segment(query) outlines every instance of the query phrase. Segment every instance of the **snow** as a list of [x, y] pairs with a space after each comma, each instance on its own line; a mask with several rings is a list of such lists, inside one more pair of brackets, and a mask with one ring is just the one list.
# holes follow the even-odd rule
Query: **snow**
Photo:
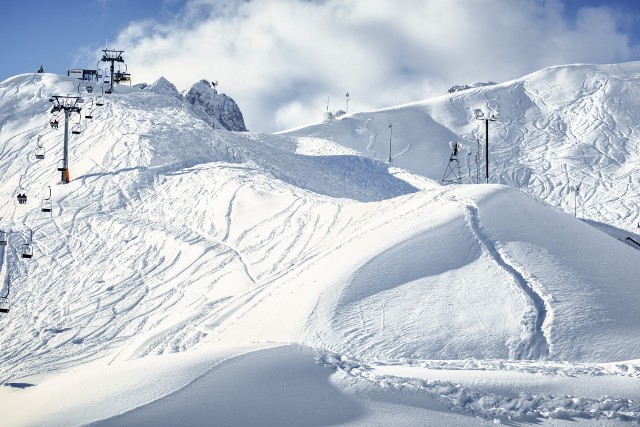
[[[485, 425], [503, 423], [618, 425], [640, 420], [640, 326], [639, 251], [625, 242], [637, 223], [637, 141], [631, 129], [639, 108], [633, 95], [638, 63], [612, 66], [572, 66], [547, 69], [513, 82], [471, 88], [438, 98], [372, 112], [349, 114], [335, 120], [274, 135], [216, 129], [186, 105], [171, 83], [163, 79], [148, 87], [118, 87], [70, 139], [70, 183], [62, 186], [56, 166], [62, 152], [62, 129], [49, 128], [50, 95], [76, 93], [76, 80], [50, 74], [22, 75], [0, 82], [0, 199], [0, 228], [9, 234], [7, 246], [0, 246], [1, 280], [12, 307], [0, 320], [0, 410], [3, 425], [178, 425], [309, 425]], [[490, 185], [438, 185], [450, 154], [448, 142], [476, 136], [468, 108], [500, 108]], [[569, 186], [580, 182], [581, 219], [574, 218]], [[34, 257], [28, 261], [18, 256], [32, 229]], [[39, 210], [51, 185], [53, 212]], [[387, 164], [388, 124], [392, 122], [392, 164]], [[47, 151], [44, 161], [34, 157], [38, 137]], [[18, 186], [29, 194], [26, 206], [16, 203]]]

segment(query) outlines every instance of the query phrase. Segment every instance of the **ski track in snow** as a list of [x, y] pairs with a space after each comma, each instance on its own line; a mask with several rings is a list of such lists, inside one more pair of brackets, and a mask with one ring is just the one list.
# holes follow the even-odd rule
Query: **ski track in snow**
[[[212, 343], [234, 343], [256, 340], [299, 342], [338, 353], [326, 356], [322, 362], [381, 386], [418, 389], [456, 411], [486, 418], [549, 416], [556, 407], [573, 416], [639, 419], [637, 403], [625, 398], [579, 399], [571, 409], [560, 397], [528, 396], [519, 401], [448, 381], [432, 381], [375, 373], [375, 365], [399, 364], [434, 368], [539, 371], [549, 375], [638, 375], [638, 366], [628, 361], [615, 366], [570, 364], [560, 367], [540, 361], [500, 361], [501, 349], [511, 344], [514, 331], [520, 330], [520, 342], [508, 350], [512, 359], [543, 359], [550, 353], [546, 335], [547, 303], [521, 270], [483, 228], [482, 211], [471, 198], [457, 196], [454, 189], [408, 177], [425, 188], [417, 188], [394, 176], [405, 173], [375, 160], [377, 137], [384, 134], [375, 125], [391, 121], [364, 116], [354, 133], [368, 159], [320, 140], [307, 141], [307, 155], [297, 152], [305, 143], [295, 137], [214, 131], [175, 105], [166, 105], [161, 97], [131, 88], [93, 109], [94, 120], [83, 119], [83, 133], [70, 137], [71, 184], [58, 186], [60, 174], [55, 167], [62, 149], [62, 131], [48, 128], [48, 93], [74, 93], [75, 81], [47, 75], [26, 77], [0, 85], [0, 112], [9, 111], [0, 135], [0, 196], [4, 201], [1, 226], [9, 230], [9, 245], [0, 249], [3, 288], [10, 287], [11, 315], [0, 318], [0, 384], [62, 371], [101, 359], [113, 362], [198, 349]], [[551, 111], [554, 105], [539, 89], [520, 81], [506, 90], [479, 88], [446, 101], [447, 109], [461, 115], [479, 96], [490, 109], [499, 109], [512, 100], [519, 114], [503, 115], [490, 132], [517, 143], [492, 145], [492, 157], [501, 160], [492, 172], [499, 180], [564, 208], [570, 185], [581, 182], [580, 202], [598, 220], [627, 221], [639, 194], [636, 180], [623, 159], [635, 158], [635, 131], [616, 122], [610, 108], [601, 107], [613, 80], [600, 78], [583, 84], [580, 101], [569, 105], [565, 117]], [[423, 139], [394, 124], [394, 136], [401, 146], [392, 155], [395, 165], [418, 155]], [[626, 142], [618, 152], [597, 134], [583, 157], [577, 141], [599, 132]], [[528, 300], [530, 311], [518, 319], [522, 306], [504, 284], [512, 278]], [[18, 254], [30, 228], [33, 232], [34, 259], [23, 261]], [[38, 209], [49, 185], [52, 189], [53, 211], [45, 214]], [[15, 198], [19, 181], [29, 193], [28, 205], [18, 205]], [[430, 311], [442, 310], [441, 325], [424, 325]], [[34, 153], [38, 136], [47, 150], [45, 160], [35, 160]], [[497, 264], [489, 283], [474, 272], [490, 267]], [[425, 360], [425, 355], [450, 355], [451, 361]], [[551, 153], [568, 151], [560, 168]], [[587, 169], [571, 162], [579, 157], [597, 168]], [[476, 130], [466, 124], [459, 134], [479, 136]], [[435, 134], [451, 139], [452, 132], [442, 125]], [[425, 115], [426, 107], [410, 113], [411, 120]], [[556, 142], [568, 137], [573, 145], [567, 149]], [[331, 130], [340, 136], [339, 125], [353, 119], [346, 117]], [[438, 294], [449, 291], [446, 302], [437, 299]], [[354, 354], [369, 362], [355, 361], [345, 354]], [[460, 329], [447, 329], [447, 318]], [[471, 353], [474, 359], [453, 361]], [[495, 302], [485, 296], [496, 291]]]
[[546, 313], [546, 309], [544, 301], [516, 268], [508, 263], [500, 253], [493, 242], [483, 235], [478, 213], [477, 207], [467, 203], [465, 215], [470, 228], [479, 242], [483, 245], [486, 250], [495, 260], [498, 265], [506, 270], [513, 276], [520, 287], [531, 301], [534, 312], [531, 318], [527, 318], [523, 319], [523, 326], [528, 339], [522, 342], [514, 349], [512, 349], [512, 357], [516, 359], [536, 359], [545, 358], [549, 352], [549, 346], [542, 328], [545, 321]]

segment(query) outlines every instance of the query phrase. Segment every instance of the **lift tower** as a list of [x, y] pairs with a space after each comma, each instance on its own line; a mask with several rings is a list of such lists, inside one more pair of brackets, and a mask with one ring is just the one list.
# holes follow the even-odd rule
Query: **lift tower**
[[63, 157], [61, 161], [61, 165], [59, 165], [58, 170], [62, 172], [61, 179], [63, 183], [69, 183], [68, 158], [68, 125], [69, 117], [73, 112], [80, 114], [81, 109], [78, 104], [84, 102], [80, 96], [70, 96], [54, 95], [48, 100], [54, 104], [51, 112], [54, 113], [64, 111], [65, 118], [64, 127], [64, 136]]
[[448, 143], [452, 151], [450, 156], [449, 161], [441, 182], [444, 184], [454, 183], [461, 184], [462, 182], [462, 175], [459, 161], [458, 157], [459, 153], [462, 148], [462, 144], [458, 142], [453, 141]]
[[125, 52], [121, 50], [103, 49], [103, 56], [101, 60], [103, 62], [110, 62], [110, 89], [105, 93], [110, 94], [113, 92], [114, 74], [115, 70], [114, 69], [114, 62], [124, 63], [124, 59], [122, 57], [122, 53]]

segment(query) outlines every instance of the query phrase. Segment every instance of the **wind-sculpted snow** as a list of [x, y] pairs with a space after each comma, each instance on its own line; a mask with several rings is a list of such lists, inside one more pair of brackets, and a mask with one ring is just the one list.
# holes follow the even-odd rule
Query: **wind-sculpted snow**
[[[575, 421], [598, 420], [640, 421], [640, 405], [637, 400], [637, 366], [631, 366], [635, 373], [628, 379], [626, 374], [602, 365], [582, 366], [579, 372], [572, 367], [535, 363], [530, 366], [514, 365], [505, 369], [505, 363], [501, 362], [499, 366], [474, 366], [463, 361], [433, 367], [428, 363], [416, 363], [401, 365], [391, 365], [379, 362], [367, 363], [340, 354], [325, 354], [318, 358], [320, 363], [338, 369], [343, 376], [353, 381], [361, 379], [379, 388], [426, 394], [452, 411], [491, 421], [495, 424], [508, 423], [532, 423], [539, 424], [541, 419], [558, 419]], [[609, 393], [612, 383], [619, 389], [626, 389], [634, 398], [614, 397]], [[531, 391], [515, 393], [512, 389], [513, 384], [527, 384], [532, 382], [537, 385], [526, 387]], [[470, 375], [460, 376], [455, 372], [479, 370]], [[458, 379], [450, 381], [436, 378], [447, 375]], [[591, 388], [585, 395], [575, 395], [576, 392], [583, 393]], [[592, 392], [599, 397], [589, 397]]]
[[478, 216], [478, 212], [474, 202], [466, 206], [466, 218], [477, 240], [482, 244], [485, 249], [494, 259], [498, 265], [505, 269], [508, 273], [512, 275], [520, 287], [531, 300], [531, 309], [529, 313], [523, 317], [522, 323], [525, 329], [522, 334], [524, 339], [515, 345], [511, 352], [510, 357], [518, 359], [536, 359], [545, 358], [549, 353], [548, 343], [542, 329], [546, 316], [546, 308], [543, 300], [521, 274], [503, 258], [491, 240], [487, 238], [483, 235], [482, 228]]
[[[290, 135], [328, 138], [378, 159], [387, 159], [389, 154], [389, 124], [393, 124], [391, 147], [394, 164], [435, 180], [442, 179], [450, 154], [449, 141], [460, 141], [466, 146], [460, 157], [466, 182], [484, 181], [484, 122], [473, 119], [473, 109], [499, 112], [499, 119], [489, 124], [489, 156], [490, 182], [506, 184], [572, 213], [575, 205], [578, 216], [630, 231], [635, 230], [640, 218], [637, 202], [640, 197], [640, 178], [636, 172], [640, 166], [640, 140], [635, 128], [640, 119], [640, 61], [626, 64], [602, 65], [576, 65], [552, 67], [510, 82], [484, 87], [473, 88], [432, 99], [378, 111], [353, 113], [327, 123], [317, 124], [285, 132]], [[479, 148], [480, 154], [479, 174], [475, 160]], [[572, 188], [579, 187], [577, 197]]]
[[[9, 232], [9, 242], [3, 254], [3, 283], [11, 288], [12, 315], [2, 318], [5, 333], [0, 336], [2, 380], [87, 361], [137, 338], [136, 344], [125, 352], [131, 356], [188, 349], [216, 330], [218, 324], [271, 282], [316, 256], [317, 244], [345, 230], [336, 216], [344, 202], [325, 199], [306, 190], [343, 199], [380, 200], [417, 190], [385, 172], [384, 165], [352, 155], [329, 157], [295, 154], [296, 146], [285, 138], [260, 139], [256, 136], [213, 131], [177, 103], [167, 102], [163, 95], [134, 88], [120, 88], [103, 107], [95, 108], [93, 120], [82, 119], [83, 133], [70, 139], [70, 185], [60, 185], [56, 164], [61, 155], [62, 129], [51, 130], [48, 125], [49, 95], [74, 92], [75, 81], [50, 75], [37, 76], [25, 75], [4, 84], [33, 94], [23, 108], [34, 116], [30, 122], [8, 120], [3, 127], [0, 167], [4, 175], [1, 191], [3, 200], [2, 227]], [[28, 229], [33, 229], [34, 258], [28, 261], [19, 258], [20, 247], [28, 238]], [[50, 184], [55, 208], [50, 214], [40, 212], [39, 205]], [[17, 185], [22, 185], [30, 197], [27, 206], [14, 203]], [[38, 162], [33, 155], [39, 135], [47, 151], [45, 159]], [[11, 96], [0, 108], [4, 112], [15, 108]]]
[[[81, 118], [82, 134], [70, 136], [70, 184], [61, 184], [56, 166], [62, 154], [62, 129], [49, 128], [50, 95], [77, 93], [77, 80], [49, 74], [28, 74], [0, 82], [0, 218], [0, 228], [9, 233], [8, 244], [0, 247], [1, 283], [8, 292], [12, 310], [0, 317], [0, 383], [12, 386], [0, 391], [0, 411], [12, 420], [45, 420], [56, 405], [47, 405], [36, 414], [11, 417], [19, 407], [34, 408], [29, 396], [44, 396], [79, 372], [78, 386], [93, 388], [95, 366], [104, 376], [121, 375], [149, 360], [149, 370], [135, 370], [146, 390], [138, 397], [134, 380], [123, 381], [131, 389], [107, 392], [126, 398], [103, 405], [106, 398], [80, 391], [65, 407], [78, 425], [124, 412], [181, 388], [221, 360], [244, 352], [247, 347], [294, 343], [375, 363], [412, 365], [416, 360], [432, 365], [469, 358], [466, 366], [505, 366], [506, 360], [549, 372], [543, 363], [516, 359], [560, 360], [577, 369], [583, 363], [622, 361], [619, 367], [635, 373], [640, 350], [639, 252], [565, 213], [554, 210], [517, 191], [500, 185], [443, 186], [397, 167], [418, 149], [432, 153], [394, 124], [392, 165], [370, 157], [383, 151], [387, 120], [399, 114], [415, 123], [416, 133], [431, 128], [442, 138], [451, 138], [457, 103], [448, 101], [449, 123], [434, 113], [422, 128], [420, 109], [389, 109], [351, 129], [358, 118], [348, 117], [327, 126], [335, 132], [333, 140], [313, 136], [274, 135], [216, 130], [188, 109], [167, 84], [160, 82], [156, 91], [138, 87], [117, 87], [102, 107], [93, 106], [93, 119]], [[432, 399], [440, 409], [502, 420], [569, 407], [564, 400], [530, 395], [516, 402], [505, 394], [492, 394], [445, 379], [436, 385], [415, 375], [408, 380], [394, 372], [347, 378], [337, 384], [357, 394], [360, 386], [377, 395], [379, 386], [417, 389], [417, 399]], [[616, 419], [638, 412], [627, 389], [619, 388], [615, 400], [576, 394], [575, 417], [593, 410]], [[163, 361], [173, 353], [193, 354], [206, 353], [186, 377]], [[366, 138], [367, 156], [340, 145], [348, 136]], [[281, 366], [290, 356], [288, 350], [275, 351], [278, 363], [266, 361], [264, 366]], [[154, 366], [163, 366], [170, 377], [154, 385]], [[19, 257], [32, 232], [33, 259]], [[51, 187], [52, 212], [41, 212], [40, 205]], [[47, 150], [41, 161], [34, 155], [38, 142]], [[435, 169], [438, 156], [418, 160]], [[17, 204], [17, 192], [27, 192], [27, 204]], [[461, 97], [485, 92], [483, 88], [460, 92]], [[83, 93], [85, 113], [93, 96]], [[510, 409], [501, 414], [489, 401]], [[303, 373], [307, 362], [293, 358]], [[440, 145], [433, 153], [448, 151]]]
[[[494, 246], [504, 260], [520, 273], [533, 292], [541, 297], [547, 312], [541, 327], [548, 342], [550, 358], [555, 360], [574, 359], [604, 362], [608, 361], [636, 359], [640, 351], [640, 336], [636, 337], [640, 314], [635, 308], [640, 295], [637, 280], [640, 275], [640, 252], [563, 213], [548, 212], [548, 207], [514, 190], [485, 192], [478, 199], [475, 187], [468, 187], [461, 192], [475, 195], [484, 236], [494, 242]], [[628, 340], [628, 345], [620, 346], [613, 343]]]

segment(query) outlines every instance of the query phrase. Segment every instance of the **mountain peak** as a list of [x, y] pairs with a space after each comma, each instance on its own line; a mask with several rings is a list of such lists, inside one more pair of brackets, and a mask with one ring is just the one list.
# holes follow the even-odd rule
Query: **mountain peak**
[[161, 76], [157, 81], [150, 85], [149, 85], [147, 89], [152, 92], [160, 94], [164, 94], [173, 96], [181, 98], [181, 96], [177, 89], [176, 89], [175, 85], [165, 78]]
[[234, 131], [246, 131], [243, 116], [235, 101], [230, 97], [224, 94], [218, 93], [210, 81], [203, 79], [193, 84], [189, 90], [185, 93], [184, 98], [187, 105], [193, 113], [197, 115], [208, 123], [213, 123], [215, 128], [221, 128]]

